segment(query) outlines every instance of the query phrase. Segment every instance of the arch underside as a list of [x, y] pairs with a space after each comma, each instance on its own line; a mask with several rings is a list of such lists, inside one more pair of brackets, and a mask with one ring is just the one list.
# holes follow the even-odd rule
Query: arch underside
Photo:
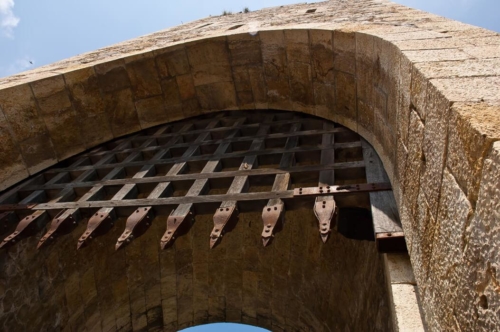
[[207, 18], [50, 65], [0, 81], [1, 189], [6, 188], [61, 161], [105, 142], [161, 124], [221, 110], [258, 109], [277, 109], [312, 114], [338, 123], [358, 133], [373, 146], [382, 160], [393, 187], [426, 321], [430, 330], [495, 330], [500, 326], [498, 280], [494, 267], [498, 265], [499, 209], [500, 148], [498, 52], [500, 37], [497, 33], [457, 22], [385, 1], [337, 1], [273, 8], [250, 13]]
[[[79, 330], [98, 331], [158, 330], [175, 331], [189, 326], [215, 322], [240, 322], [279, 331], [336, 331], [340, 330], [389, 331], [392, 326], [383, 260], [375, 246], [370, 220], [364, 224], [362, 209], [370, 215], [368, 193], [354, 193], [335, 197], [349, 237], [360, 235], [371, 241], [350, 239], [333, 229], [327, 242], [323, 244], [313, 210], [314, 196], [290, 200], [283, 196], [286, 212], [269, 246], [262, 246], [263, 210], [272, 200], [238, 201], [239, 214], [213, 249], [208, 246], [215, 212], [226, 203], [201, 201], [193, 205], [194, 221], [178, 232], [172, 245], [163, 250], [159, 246], [167, 221], [182, 205], [155, 205], [150, 225], [125, 245], [115, 247], [129, 215], [136, 214], [134, 207], [113, 205], [113, 227], [101, 225], [101, 231], [80, 250], [76, 250], [77, 240], [88, 228], [90, 218], [104, 210], [82, 206], [69, 222], [70, 228], [52, 234], [54, 239], [42, 240], [54, 221], [29, 235], [24, 234], [0, 253], [3, 268], [0, 273], [5, 292], [0, 298], [4, 314], [0, 316], [0, 324], [6, 331], [25, 330]], [[101, 196], [88, 199], [89, 203], [116, 198], [125, 186], [104, 182], [110, 180], [141, 179], [147, 166], [154, 165], [144, 179], [169, 174], [180, 165], [178, 176], [201, 175], [214, 160], [220, 165], [213, 170], [220, 174], [240, 169], [251, 173], [241, 192], [266, 193], [274, 191], [280, 175], [271, 172], [286, 168], [291, 176], [286, 188], [295, 188], [330, 184], [332, 188], [366, 182], [360, 137], [344, 127], [316, 118], [293, 113], [253, 111], [204, 116], [150, 129], [76, 156], [36, 177], [16, 193], [17, 200], [28, 203], [26, 199], [45, 186], [45, 197], [40, 203], [57, 200], [65, 191], [65, 185], [75, 192], [61, 201], [78, 202], [94, 189], [106, 183]], [[208, 196], [226, 193], [234, 184], [221, 178], [212, 178], [200, 195]], [[196, 187], [196, 180], [185, 182], [172, 179], [173, 189], [161, 197], [181, 197]], [[161, 183], [157, 181], [148, 186], [138, 183], [125, 200], [150, 197]], [[66, 210], [48, 209], [46, 220], [61, 218]], [[259, 141], [261, 147], [254, 153], [247, 151]], [[15, 211], [20, 219], [34, 212]], [[258, 157], [246, 169], [241, 167], [254, 156]], [[195, 147], [191, 158], [186, 158], [191, 146]], [[324, 169], [310, 170], [324, 164]]]

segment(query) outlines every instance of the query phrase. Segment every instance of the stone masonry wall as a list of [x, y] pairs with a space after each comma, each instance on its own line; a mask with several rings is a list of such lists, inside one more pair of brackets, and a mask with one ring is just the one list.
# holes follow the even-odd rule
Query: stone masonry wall
[[85, 222], [69, 235], [62, 237], [51, 246], [36, 253], [36, 238], [32, 237], [20, 243], [7, 252], [0, 252], [0, 326], [2, 331], [173, 331], [190, 326], [212, 322], [240, 322], [263, 327], [275, 331], [392, 331], [382, 255], [378, 254], [373, 242], [350, 240], [334, 231], [326, 246], [318, 237], [317, 222], [311, 209], [290, 212], [286, 214], [286, 225], [269, 247], [263, 248], [261, 241], [262, 224], [260, 212], [240, 214], [236, 227], [225, 235], [223, 240], [215, 249], [209, 249], [209, 236], [212, 225], [212, 215], [198, 215], [192, 229], [185, 235], [178, 237], [173, 247], [167, 250], [161, 250], [159, 244], [167, 217], [157, 217], [148, 231], [123, 250], [115, 251], [113, 245], [124, 227], [125, 219], [119, 219], [110, 233], [95, 239], [90, 246], [80, 251], [76, 250], [77, 237], [85, 231]]
[[162, 123], [221, 109], [280, 109], [310, 113], [342, 124], [361, 134], [373, 145], [382, 159], [395, 191], [426, 320], [431, 330], [488, 330], [500, 326], [499, 311], [500, 292], [496, 267], [499, 262], [497, 234], [500, 221], [498, 201], [498, 143], [500, 136], [500, 37], [497, 33], [381, 0], [335, 1], [273, 8], [251, 13], [208, 18], [169, 29], [0, 80], [1, 183], [4, 188], [56, 162], [110, 139]]

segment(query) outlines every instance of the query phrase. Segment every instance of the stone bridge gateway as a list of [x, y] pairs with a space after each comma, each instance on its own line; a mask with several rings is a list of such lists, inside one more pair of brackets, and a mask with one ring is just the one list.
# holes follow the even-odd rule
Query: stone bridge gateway
[[[340, 124], [358, 133], [373, 146], [382, 160], [393, 187], [415, 276], [425, 321], [430, 330], [496, 330], [499, 325], [499, 288], [497, 279], [500, 197], [500, 179], [499, 58], [500, 37], [497, 33], [384, 1], [331, 1], [319, 3], [272, 8], [250, 13], [208, 18], [159, 32], [4, 79], [0, 83], [2, 189], [7, 189], [25, 178], [79, 153], [116, 138], [161, 124], [222, 110], [273, 109], [311, 114]], [[72, 303], [74, 289], [91, 289], [96, 280], [119, 280], [128, 263], [126, 259], [111, 259], [113, 247], [105, 246], [98, 252], [100, 269], [87, 270], [84, 259], [89, 255], [62, 251], [68, 258], [60, 257], [63, 240], [50, 255], [37, 253], [28, 239], [2, 254], [3, 325], [10, 328], [31, 321], [54, 324], [69, 320], [69, 316], [50, 310], [36, 321], [29, 305], [35, 301], [42, 305], [63, 305], [73, 313], [85, 310], [78, 302]], [[131, 286], [114, 283], [114, 287], [98, 294], [114, 299], [119, 290]], [[364, 259], [380, 260], [376, 253], [357, 256], [356, 266], [366, 267]], [[141, 285], [156, 284], [158, 280], [144, 280], [136, 270], [129, 274]], [[311, 324], [301, 325], [291, 316], [288, 329], [314, 329]], [[65, 291], [50, 292], [50, 281], [63, 280]], [[196, 267], [207, 262], [193, 258], [178, 264]], [[36, 289], [24, 285], [35, 276], [42, 281]], [[248, 285], [259, 285], [260, 276], [249, 274]], [[78, 329], [86, 324], [72, 321], [66, 328]], [[303, 317], [318, 303], [304, 304]], [[128, 257], [137, 261], [148, 259], [147, 253]], [[339, 239], [336, 244], [347, 250], [350, 246]], [[79, 269], [77, 274], [64, 275], [69, 268]], [[359, 312], [353, 311], [344, 315], [354, 320]], [[255, 310], [251, 316], [257, 319], [266, 315]], [[79, 315], [88, 321], [103, 319]], [[344, 295], [349, 299], [362, 293]], [[228, 303], [212, 303], [214, 308]], [[161, 307], [164, 311], [171, 307], [167, 303]], [[99, 301], [97, 295], [88, 301]], [[171, 262], [160, 266], [176, 266]], [[22, 297], [24, 302], [14, 305]]]

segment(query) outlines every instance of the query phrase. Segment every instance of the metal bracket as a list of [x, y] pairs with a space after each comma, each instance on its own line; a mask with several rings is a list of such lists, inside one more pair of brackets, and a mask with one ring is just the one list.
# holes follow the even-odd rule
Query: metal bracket
[[40, 240], [37, 246], [37, 249], [41, 249], [45, 245], [49, 243], [47, 240], [54, 240], [60, 234], [67, 232], [64, 228], [74, 228], [80, 219], [80, 214], [78, 209], [67, 209], [69, 210], [64, 210], [55, 217], [51, 222], [50, 228], [44, 236]]
[[294, 189], [294, 196], [320, 195], [324, 195], [347, 194], [357, 192], [368, 192], [383, 191], [392, 190], [392, 187], [390, 183], [363, 183], [365, 184], [342, 185], [337, 185], [314, 187], [298, 188]]
[[262, 233], [262, 239], [264, 247], [268, 245], [274, 235], [274, 231], [276, 226], [277, 226], [278, 222], [282, 217], [284, 213], [284, 204], [285, 203], [281, 202], [277, 204], [264, 207], [262, 214], [262, 218], [264, 227]]
[[210, 236], [210, 248], [214, 248], [217, 243], [222, 237], [224, 234], [224, 228], [233, 215], [234, 211], [238, 212], [235, 205], [231, 206], [232, 207], [219, 208], [215, 213], [213, 218], [214, 226]]
[[31, 235], [30, 233], [38, 229], [39, 228], [37, 224], [44, 222], [48, 216], [46, 212], [42, 210], [36, 212], [22, 219], [17, 226], [14, 232], [5, 238], [0, 245], [0, 248], [4, 248], [12, 245], [22, 239], [27, 237]]
[[[315, 203], [313, 210], [316, 217], [317, 217], [319, 225], [320, 235], [324, 244], [328, 239], [332, 228], [335, 224], [335, 219], [337, 212], [337, 207], [333, 196], [328, 196], [326, 197], [317, 197]], [[333, 220], [333, 225], [331, 224]]]
[[389, 232], [385, 233], [376, 233], [375, 239], [378, 251], [383, 253], [394, 252], [407, 252], [407, 247], [406, 245], [404, 232]]
[[113, 223], [114, 219], [114, 209], [110, 211], [98, 211], [89, 219], [85, 233], [79, 238], [77, 246], [78, 250], [82, 248], [86, 245], [88, 241], [93, 239], [93, 237], [97, 235], [97, 230], [101, 227], [103, 223], [107, 221], [111, 227], [115, 224]]
[[143, 207], [139, 208], [132, 214], [128, 218], [126, 222], [126, 226], [124, 231], [118, 240], [115, 246], [116, 250], [123, 248], [129, 244], [136, 236], [137, 238], [139, 234], [138, 230], [143, 227], [146, 228], [150, 226], [154, 217], [154, 212], [151, 206], [149, 207]]
[[188, 215], [194, 215], [191, 211], [183, 215], [178, 216], [174, 215], [175, 210], [173, 210], [167, 219], [167, 227], [166, 231], [161, 239], [161, 248], [164, 250], [172, 244], [175, 239], [176, 234], [178, 230], [181, 225], [185, 220]]

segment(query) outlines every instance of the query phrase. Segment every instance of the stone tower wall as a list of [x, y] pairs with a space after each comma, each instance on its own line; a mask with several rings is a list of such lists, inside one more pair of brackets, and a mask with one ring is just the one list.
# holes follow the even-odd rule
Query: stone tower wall
[[498, 285], [500, 202], [500, 103], [500, 37], [497, 33], [384, 1], [337, 1], [272, 8], [250, 13], [208, 18], [159, 32], [0, 80], [1, 178], [3, 189], [61, 160], [105, 141], [158, 124], [217, 110], [248, 109], [279, 109], [310, 113], [342, 124], [361, 134], [376, 148], [392, 181], [427, 322], [431, 330], [496, 330], [500, 324], [500, 297]]

